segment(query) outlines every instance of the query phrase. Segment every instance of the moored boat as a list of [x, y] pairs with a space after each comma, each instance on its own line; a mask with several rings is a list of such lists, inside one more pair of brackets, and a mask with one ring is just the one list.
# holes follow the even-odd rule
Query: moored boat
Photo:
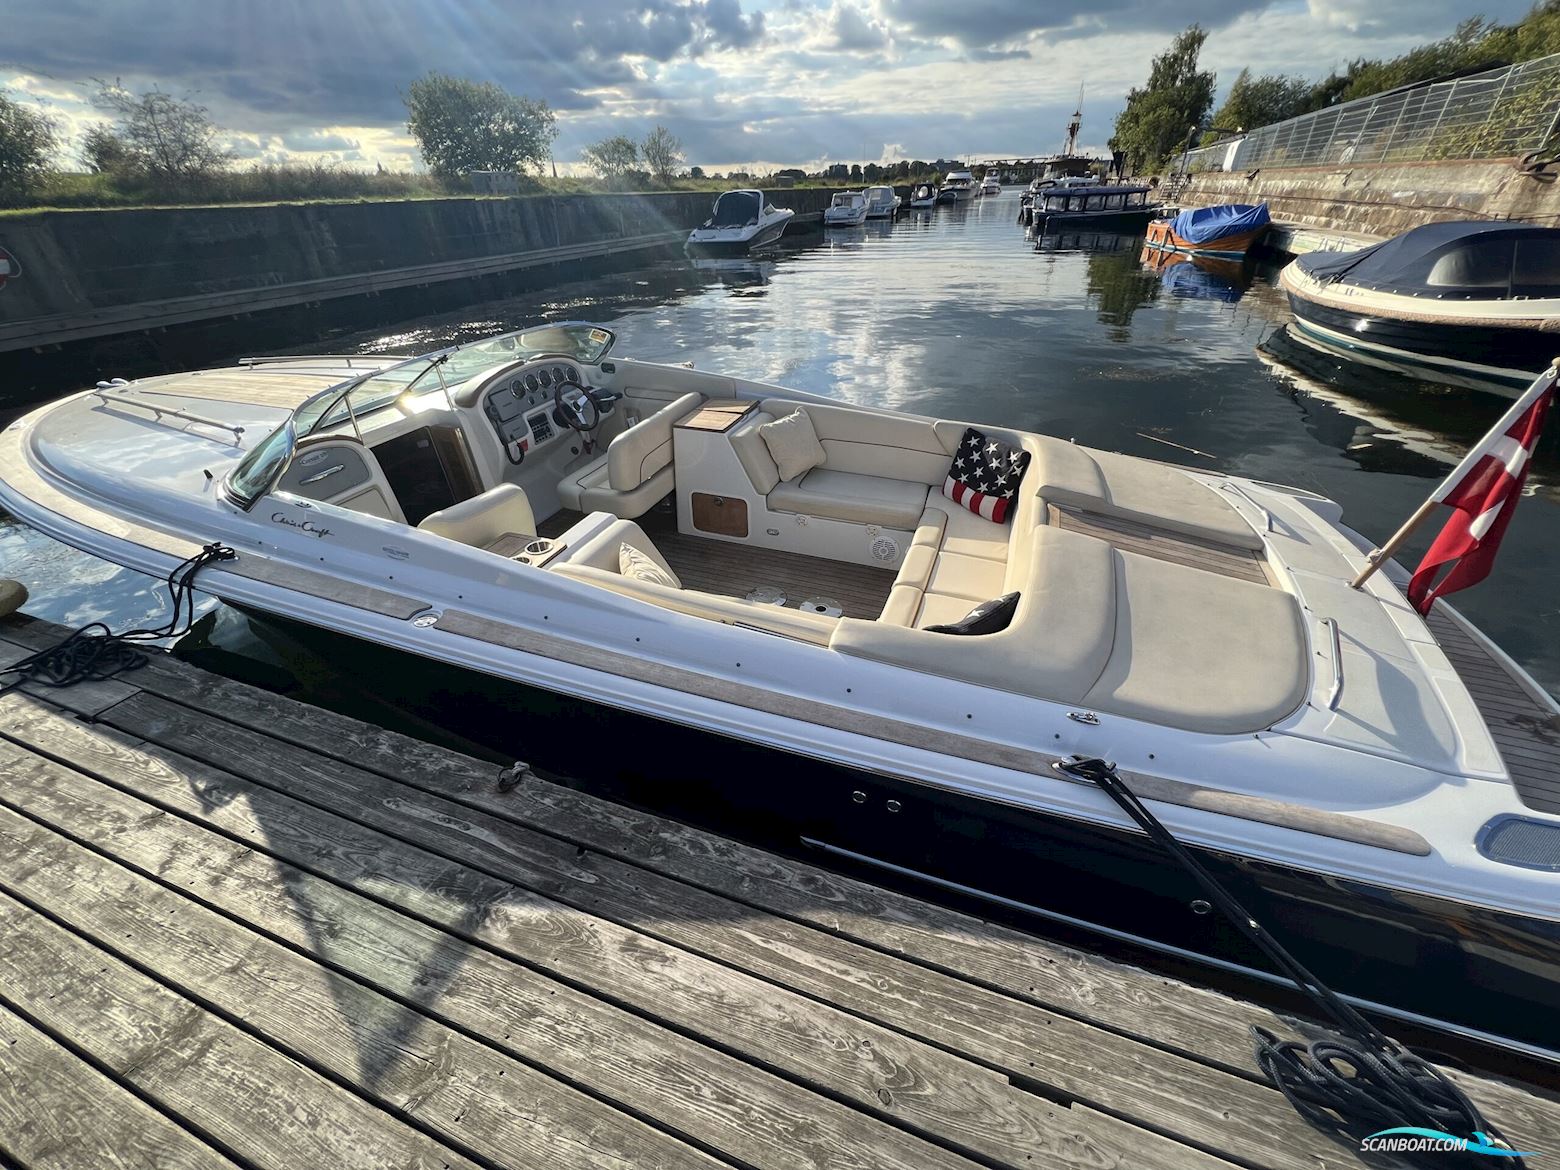
[[978, 187], [972, 173], [967, 170], [951, 170], [943, 181], [939, 194], [939, 202], [967, 202], [978, 196]]
[[1268, 207], [1263, 203], [1258, 205], [1229, 204], [1183, 210], [1171, 218], [1153, 220], [1146, 227], [1146, 244], [1152, 248], [1224, 258], [1242, 258], [1267, 232], [1270, 222]]
[[1038, 231], [1053, 232], [1082, 227], [1095, 227], [1108, 230], [1131, 231], [1146, 225], [1158, 212], [1160, 206], [1150, 201], [1151, 187], [1135, 185], [1096, 185], [1083, 186], [1059, 186], [1041, 190], [1034, 195], [1028, 210], [1028, 223]]
[[879, 185], [866, 188], [865, 194], [867, 205], [867, 218], [892, 218], [900, 208], [901, 200], [891, 185]]
[[713, 252], [745, 252], [772, 244], [781, 237], [795, 212], [788, 208], [777, 208], [768, 203], [761, 191], [744, 189], [724, 192], [716, 201], [710, 218], [689, 234], [686, 244], [690, 250]]
[[1311, 252], [1285, 267], [1279, 278], [1295, 317], [1295, 336], [1305, 343], [1352, 360], [1426, 380], [1515, 396], [1560, 348], [1560, 230], [1519, 223], [1454, 221], [1424, 225], [1379, 244], [1353, 252]]
[[868, 206], [865, 194], [859, 191], [841, 191], [834, 194], [830, 204], [823, 212], [823, 222], [825, 226], [859, 226], [865, 222], [868, 212]]
[[981, 182], [980, 193], [984, 196], [993, 196], [1001, 194], [1002, 186], [998, 175], [993, 171], [987, 171]]
[[922, 183], [915, 186], [912, 190], [908, 205], [913, 209], [925, 209], [934, 207], [939, 201], [939, 187], [935, 184]]
[[1559, 1061], [1551, 1008], [1560, 992], [1560, 795], [1548, 733], [1560, 711], [1535, 682], [1441, 600], [1421, 618], [1392, 569], [1351, 587], [1370, 558], [1336, 503], [1305, 490], [1092, 449], [1038, 433], [857, 406], [733, 375], [617, 357], [610, 329], [563, 322], [412, 358], [260, 358], [237, 367], [103, 385], [33, 411], [0, 433], [0, 505], [27, 523], [95, 555], [161, 578], [212, 541], [238, 551], [202, 570], [197, 587], [317, 639], [379, 686], [432, 680], [430, 703], [451, 703], [501, 752], [568, 773], [589, 741], [591, 774], [625, 796], [694, 817], [713, 808], [741, 809], [768, 834], [1045, 921], [1062, 921], [1201, 961], [1254, 971], [1251, 956], [1199, 902], [1202, 891], [1095, 786], [1057, 765], [1108, 752], [1169, 828], [1321, 979], [1375, 1010]]

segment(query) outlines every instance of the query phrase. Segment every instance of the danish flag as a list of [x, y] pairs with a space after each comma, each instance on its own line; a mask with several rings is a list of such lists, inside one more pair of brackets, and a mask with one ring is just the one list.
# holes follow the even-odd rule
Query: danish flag
[[[1454, 511], [1412, 576], [1406, 595], [1420, 614], [1427, 614], [1436, 598], [1479, 583], [1490, 573], [1497, 550], [1521, 495], [1533, 453], [1555, 393], [1558, 370], [1553, 367], [1540, 376], [1431, 497], [1427, 504], [1444, 503]], [[1437, 580], [1446, 565], [1451, 568]]]

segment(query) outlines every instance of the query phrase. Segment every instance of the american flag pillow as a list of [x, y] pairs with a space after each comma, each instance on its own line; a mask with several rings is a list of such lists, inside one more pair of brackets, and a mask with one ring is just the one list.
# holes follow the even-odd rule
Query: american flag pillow
[[986, 519], [999, 524], [1006, 522], [1031, 458], [1030, 453], [988, 437], [973, 428], [967, 428], [956, 452], [942, 490], [943, 495]]

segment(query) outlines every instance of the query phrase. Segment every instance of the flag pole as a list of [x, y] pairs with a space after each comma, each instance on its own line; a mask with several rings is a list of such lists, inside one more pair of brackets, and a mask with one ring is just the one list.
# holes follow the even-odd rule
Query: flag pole
[[1505, 433], [1560, 375], [1560, 357], [1555, 357], [1548, 368], [1538, 375], [1529, 387], [1500, 418], [1486, 435], [1471, 449], [1428, 498], [1385, 544], [1367, 554], [1367, 564], [1351, 582], [1350, 587], [1358, 589], [1388, 561], [1392, 559], [1420, 525], [1433, 514], [1436, 507], [1473, 466], [1491, 450]]

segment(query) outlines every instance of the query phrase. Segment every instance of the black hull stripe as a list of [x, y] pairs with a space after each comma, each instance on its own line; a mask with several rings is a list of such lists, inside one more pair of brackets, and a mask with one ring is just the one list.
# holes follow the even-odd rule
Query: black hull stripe
[[1382, 345], [1413, 353], [1517, 371], [1532, 370], [1531, 378], [1548, 365], [1560, 341], [1555, 335], [1536, 330], [1494, 325], [1466, 325], [1443, 322], [1419, 322], [1341, 309], [1312, 300], [1291, 290], [1288, 294], [1291, 308], [1298, 318], [1357, 339], [1361, 343]]

